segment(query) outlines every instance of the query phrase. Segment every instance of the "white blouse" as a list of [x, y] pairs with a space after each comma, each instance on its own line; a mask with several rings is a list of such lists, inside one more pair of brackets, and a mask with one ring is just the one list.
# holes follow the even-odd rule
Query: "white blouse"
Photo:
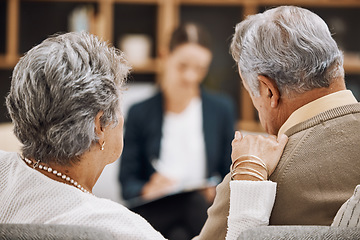
[[156, 170], [161, 174], [171, 179], [177, 180], [178, 185], [185, 188], [198, 185], [204, 182], [206, 175], [206, 158], [204, 137], [203, 128], [202, 103], [200, 98], [193, 98], [184, 111], [178, 114], [167, 112], [164, 117], [162, 131], [162, 135], [159, 159], [154, 161], [153, 164]]

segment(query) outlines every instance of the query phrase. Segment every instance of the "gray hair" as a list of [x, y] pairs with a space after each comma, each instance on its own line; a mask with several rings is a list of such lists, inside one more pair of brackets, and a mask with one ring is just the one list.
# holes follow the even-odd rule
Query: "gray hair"
[[69, 165], [79, 160], [79, 156], [89, 149], [93, 143], [97, 142], [98, 138], [95, 132], [95, 117], [101, 110], [103, 114], [100, 120], [102, 126], [117, 125], [118, 121], [117, 115], [120, 111], [120, 89], [126, 78], [130, 69], [122, 53], [94, 36], [85, 32], [79, 33], [71, 33], [50, 37], [30, 50], [23, 56], [15, 67], [13, 72], [10, 92], [6, 99], [6, 104], [14, 125], [14, 133], [23, 145], [22, 151], [24, 156], [34, 158], [47, 163], [51, 161], [61, 165]]
[[259, 96], [259, 88], [258, 75], [263, 75], [275, 80], [280, 92], [289, 96], [293, 93], [302, 93], [315, 88], [328, 87], [335, 78], [344, 78], [343, 59], [343, 54], [338, 48], [326, 24], [320, 17], [308, 10], [299, 7], [289, 6], [281, 6], [255, 15], [249, 16], [243, 21], [237, 24], [230, 48], [231, 53], [234, 59], [238, 64], [243, 79], [248, 85], [253, 95]]

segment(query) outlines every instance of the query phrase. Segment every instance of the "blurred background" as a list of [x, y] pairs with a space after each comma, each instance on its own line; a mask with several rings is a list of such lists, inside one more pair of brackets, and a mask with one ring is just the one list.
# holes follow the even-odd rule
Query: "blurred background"
[[[195, 22], [205, 26], [212, 36], [213, 60], [204, 84], [207, 88], [227, 94], [236, 102], [237, 116], [237, 126], [238, 130], [262, 132], [255, 110], [246, 92], [242, 89], [236, 66], [229, 53], [229, 47], [235, 25], [247, 15], [262, 12], [266, 9], [281, 5], [295, 5], [307, 8], [321, 16], [327, 23], [336, 41], [344, 52], [345, 59], [346, 84], [360, 100], [360, 0], [324, 0], [320, 1], [302, 0], [0, 0], [0, 150], [19, 151], [20, 145], [11, 132], [12, 126], [5, 105], [5, 98], [10, 87], [12, 70], [21, 56], [31, 48], [38, 44], [50, 35], [72, 31], [88, 31], [99, 36], [111, 44], [125, 52], [133, 67], [132, 73], [128, 81], [124, 95], [123, 110], [125, 115], [130, 105], [152, 95], [161, 76], [162, 62], [158, 60], [162, 50], [167, 48], [170, 34], [181, 22]], [[108, 184], [118, 184], [115, 178], [119, 168], [108, 166], [94, 191], [101, 195], [120, 201], [117, 187], [112, 187]]]

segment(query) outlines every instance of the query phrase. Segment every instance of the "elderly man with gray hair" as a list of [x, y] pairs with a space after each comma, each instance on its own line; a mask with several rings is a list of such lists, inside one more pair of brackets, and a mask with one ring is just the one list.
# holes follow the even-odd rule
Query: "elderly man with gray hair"
[[277, 183], [276, 198], [270, 220], [270, 225], [330, 225], [340, 207], [352, 194], [356, 185], [360, 183], [360, 149], [358, 145], [360, 141], [360, 106], [350, 90], [346, 90], [344, 78], [343, 57], [326, 24], [320, 17], [308, 10], [292, 6], [282, 6], [248, 17], [237, 25], [231, 46], [231, 53], [238, 66], [240, 76], [258, 112], [261, 123], [267, 133], [278, 135], [285, 133], [289, 139], [279, 164], [269, 179]]

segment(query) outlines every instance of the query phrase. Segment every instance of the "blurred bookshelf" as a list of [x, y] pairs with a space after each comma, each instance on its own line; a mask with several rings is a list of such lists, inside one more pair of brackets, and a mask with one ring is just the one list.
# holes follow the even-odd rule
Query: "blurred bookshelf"
[[[86, 26], [89, 32], [97, 35], [117, 47], [121, 48], [121, 41], [125, 36], [134, 35], [147, 39], [149, 51], [146, 60], [133, 65], [131, 81], [157, 82], [161, 75], [162, 67], [159, 55], [162, 49], [166, 49], [170, 34], [180, 23], [192, 21], [205, 26], [213, 37], [213, 61], [204, 84], [209, 88], [227, 93], [234, 99], [238, 110], [238, 129], [250, 131], [263, 131], [258, 121], [257, 114], [247, 93], [241, 86], [236, 67], [228, 51], [235, 24], [241, 21], [247, 15], [261, 12], [268, 8], [281, 5], [294, 5], [307, 8], [321, 16], [328, 24], [344, 53], [345, 59], [344, 63], [346, 75], [349, 79], [348, 87], [352, 88], [356, 95], [360, 96], [360, 31], [357, 26], [360, 21], [360, 0], [323, 0], [319, 1], [305, 0], [142, 0], [0, 0], [0, 82], [1, 90], [0, 111], [6, 113], [3, 100], [9, 88], [11, 72], [21, 56], [32, 47], [42, 41], [50, 35], [70, 31], [70, 17], [75, 12], [87, 19]], [[0, 122], [10, 121], [6, 114], [2, 114], [0, 118]]]

